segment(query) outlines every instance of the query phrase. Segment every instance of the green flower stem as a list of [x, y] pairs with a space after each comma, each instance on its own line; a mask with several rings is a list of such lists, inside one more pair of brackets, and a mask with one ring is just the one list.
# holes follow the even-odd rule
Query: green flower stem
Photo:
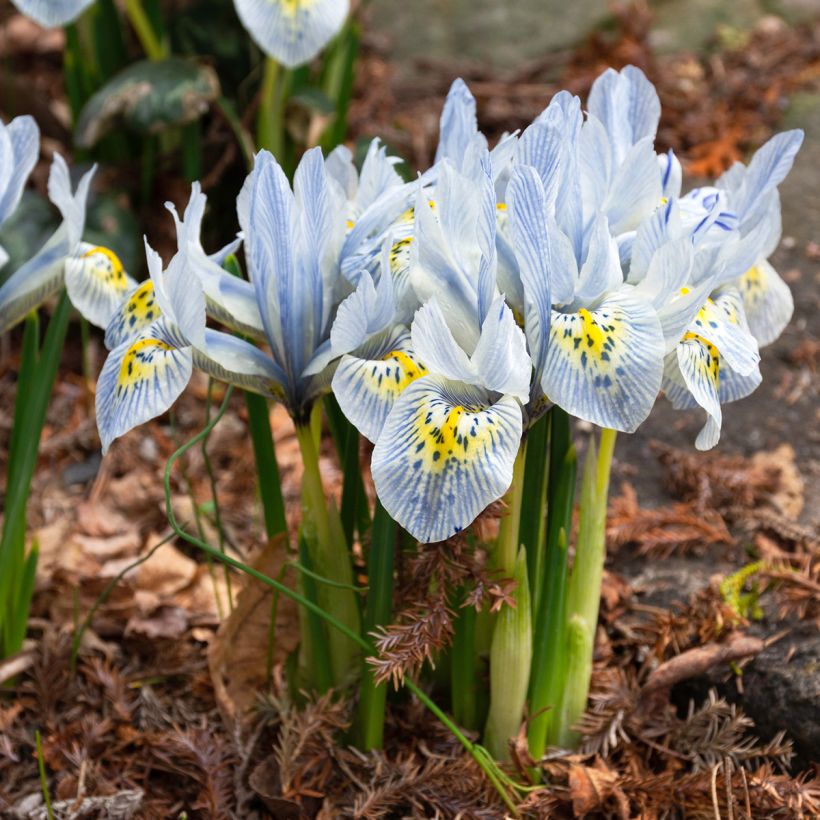
[[564, 411], [554, 407], [551, 413], [551, 438], [549, 484], [549, 505], [546, 554], [542, 591], [536, 612], [533, 668], [530, 692], [530, 720], [528, 731], [530, 753], [536, 761], [543, 755], [547, 744], [555, 742], [552, 732], [556, 709], [561, 699], [565, 683], [566, 597], [568, 570], [567, 546], [572, 524], [572, 514], [577, 468], [577, 458], [571, 441], [569, 419]]
[[257, 124], [257, 148], [262, 149], [267, 149], [275, 156], [280, 163], [284, 160], [284, 131], [283, 114], [285, 93], [284, 88], [286, 76], [279, 63], [269, 55], [265, 60], [262, 79]]
[[514, 463], [512, 483], [505, 496], [508, 509], [506, 514], [501, 520], [494, 558], [495, 567], [503, 577], [515, 579], [517, 586], [514, 593], [515, 607], [505, 606], [494, 620], [490, 650], [490, 702], [485, 731], [485, 741], [491, 754], [500, 759], [508, 758], [507, 740], [518, 731], [521, 722], [529, 677], [532, 651], [532, 620], [525, 550], [519, 550], [520, 523], [526, 456], [526, 443], [522, 443]]
[[[207, 436], [225, 413], [233, 388], [229, 387], [219, 411], [204, 429], [176, 451], [167, 461], [164, 476], [165, 501], [166, 515], [171, 526], [179, 537], [215, 558], [257, 580], [298, 603], [302, 607], [322, 618], [337, 631], [359, 646], [364, 652], [373, 653], [373, 646], [364, 638], [317, 605], [281, 582], [266, 575], [185, 532], [179, 525], [174, 514], [171, 499], [171, 475], [174, 464], [186, 451], [200, 442]], [[528, 788], [513, 781], [499, 769], [483, 747], [470, 741], [463, 733], [416, 683], [405, 677], [404, 686], [449, 729], [486, 775], [513, 816], [518, 816], [513, 796], [518, 792], [524, 792]]]
[[[313, 431], [310, 425], [296, 424], [296, 433], [304, 463], [303, 486], [303, 528], [306, 534], [308, 545], [313, 551], [310, 568], [318, 574], [338, 583], [353, 586], [352, 568], [347, 548], [342, 537], [334, 537], [321, 478], [318, 454]], [[320, 585], [317, 591], [318, 601], [321, 607], [347, 626], [354, 633], [358, 634], [360, 626], [358, 606], [353, 592], [349, 589]], [[334, 685], [340, 685], [347, 681], [356, 664], [357, 650], [344, 636], [332, 632], [329, 636], [329, 649]]]
[[547, 458], [549, 450], [550, 414], [546, 413], [534, 423], [527, 432], [527, 455], [523, 483], [524, 490], [521, 506], [519, 539], [527, 551], [528, 573], [530, 582], [533, 617], [537, 614], [543, 582], [546, 542], [546, 509], [548, 480]]
[[147, 58], [153, 61], [159, 61], [165, 59], [168, 55], [166, 46], [157, 36], [149, 18], [140, 0], [125, 0], [124, 4], [126, 13]]
[[[468, 730], [477, 730], [479, 721], [477, 697], [478, 679], [478, 654], [476, 648], [476, 627], [477, 613], [473, 606], [458, 609], [458, 616], [455, 622], [454, 636], [450, 656], [450, 673], [451, 707], [456, 722]], [[457, 605], [461, 603], [464, 595], [460, 593], [457, 599]]]
[[[368, 593], [366, 615], [364, 619], [364, 634], [370, 634], [379, 626], [385, 626], [389, 623], [392, 609], [394, 559], [397, 536], [397, 525], [377, 500], [373, 523], [368, 569]], [[375, 684], [372, 667], [364, 662], [356, 729], [356, 743], [359, 748], [366, 751], [382, 747], [387, 691], [387, 683]]]
[[520, 544], [519, 538], [523, 489], [523, 481], [526, 456], [526, 443], [522, 443], [514, 463], [512, 483], [504, 497], [508, 509], [506, 515], [501, 519], [494, 559], [495, 567], [503, 573], [504, 577], [512, 577], [515, 570], [517, 557]]
[[262, 505], [266, 534], [269, 540], [279, 533], [287, 533], [287, 525], [281, 489], [281, 483], [271, 427], [267, 400], [260, 395], [246, 392], [244, 396], [248, 414], [248, 419], [257, 470], [257, 477]]
[[496, 619], [490, 655], [490, 706], [484, 737], [487, 748], [495, 758], [501, 760], [509, 758], [508, 740], [517, 734], [522, 721], [530, 675], [532, 652], [532, 625], [526, 553], [521, 547], [515, 562], [513, 576], [517, 585], [513, 594], [515, 606], [504, 606]]
[[563, 700], [558, 714], [555, 734], [557, 743], [563, 746], [571, 746], [577, 742], [578, 734], [574, 729], [586, 706], [592, 668], [592, 660], [600, 601], [600, 594], [605, 558], [605, 531], [609, 484], [616, 432], [605, 428], [601, 434], [600, 447], [598, 453], [592, 439], [585, 461], [579, 513], [579, 529], [574, 563], [567, 594], [567, 673]]

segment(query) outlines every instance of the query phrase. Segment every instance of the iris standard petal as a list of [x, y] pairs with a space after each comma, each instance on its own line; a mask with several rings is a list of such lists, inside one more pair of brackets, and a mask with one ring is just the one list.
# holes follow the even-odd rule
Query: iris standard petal
[[462, 531], [492, 502], [500, 498], [509, 487], [522, 433], [522, 417], [520, 405], [513, 397], [505, 396], [494, 403], [484, 390], [434, 376], [427, 376], [413, 382], [399, 397], [389, 415], [373, 451], [372, 472], [378, 496], [387, 511], [414, 537], [423, 542], [441, 541]]
[[517, 398], [523, 403], [529, 399], [532, 368], [532, 362], [527, 352], [525, 335], [516, 323], [512, 311], [505, 303], [503, 295], [497, 295], [482, 325], [481, 336], [471, 359], [471, 364], [482, 386], [492, 391]]
[[120, 260], [114, 252], [107, 248], [86, 243], [81, 243], [75, 252], [65, 260], [65, 285], [72, 304], [87, 320], [96, 326], [105, 329], [120, 306], [137, 287], [137, 282], [126, 273]]
[[797, 129], [776, 134], [756, 152], [747, 169], [742, 182], [732, 199], [732, 207], [742, 222], [751, 208], [757, 203], [758, 199], [777, 186], [783, 181], [791, 169], [795, 158], [803, 142], [804, 134], [802, 130]]
[[770, 263], [766, 259], [761, 259], [743, 275], [736, 284], [742, 296], [744, 310], [750, 331], [761, 347], [770, 344], [778, 338], [791, 319], [794, 308], [793, 298], [789, 288]]
[[[547, 202], [541, 178], [536, 169], [518, 165], [513, 174], [508, 189], [511, 228], [524, 292], [524, 322], [530, 353], [535, 369], [536, 381], [540, 382], [541, 374], [547, 351], [552, 300], [551, 295], [550, 278], [553, 266], [551, 257], [552, 249], [547, 232], [546, 219]], [[571, 290], [567, 298], [573, 299]]]
[[96, 417], [104, 454], [115, 439], [137, 426], [161, 414], [170, 408], [188, 384], [192, 370], [192, 350], [176, 328], [163, 319], [155, 322], [135, 339], [123, 343], [109, 353], [98, 380], [96, 396]]
[[440, 136], [435, 161], [447, 158], [457, 165], [460, 163], [468, 146], [478, 132], [475, 99], [466, 84], [460, 77], [451, 84], [440, 118]]
[[542, 386], [546, 397], [573, 415], [601, 426], [632, 433], [649, 414], [660, 387], [663, 370], [664, 342], [660, 322], [654, 309], [626, 287], [609, 295], [594, 309], [582, 309], [572, 313], [552, 312], [549, 348], [542, 378]]
[[250, 35], [264, 52], [287, 67], [292, 68], [312, 60], [341, 29], [349, 10], [349, 0], [234, 0], [238, 16]]
[[353, 354], [343, 356], [333, 376], [332, 387], [335, 396], [344, 414], [363, 436], [375, 443], [396, 400], [406, 387], [419, 378], [427, 374], [427, 369], [419, 362], [412, 349], [409, 332], [406, 327], [398, 326], [370, 340]]
[[624, 159], [615, 172], [602, 207], [609, 220], [611, 231], [613, 235], [636, 229], [644, 219], [651, 215], [662, 201], [661, 177], [651, 137], [646, 137], [638, 142], [628, 150]]
[[587, 255], [580, 270], [575, 292], [575, 299], [584, 304], [597, 300], [604, 293], [615, 290], [623, 283], [623, 276], [619, 260], [618, 248], [610, 233], [606, 216], [600, 212], [593, 222], [589, 236]]
[[473, 384], [477, 381], [475, 370], [466, 352], [459, 344], [451, 331], [437, 298], [434, 296], [416, 312], [411, 329], [413, 349], [421, 362], [432, 372], [452, 380], [458, 380]]

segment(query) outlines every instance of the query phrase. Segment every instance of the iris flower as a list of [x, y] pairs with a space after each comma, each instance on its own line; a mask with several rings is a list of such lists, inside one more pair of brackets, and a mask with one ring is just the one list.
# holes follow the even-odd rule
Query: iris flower
[[281, 394], [281, 374], [269, 357], [252, 344], [239, 337], [206, 327], [206, 314], [222, 317], [240, 316], [229, 327], [263, 331], [252, 286], [220, 269], [219, 261], [235, 248], [236, 242], [207, 257], [199, 241], [206, 200], [196, 183], [182, 220], [169, 204], [177, 229], [178, 250], [165, 270], [159, 256], [145, 243], [150, 278], [137, 287], [119, 307], [107, 325], [105, 341], [110, 351], [99, 378], [97, 393], [97, 423], [105, 453], [115, 438], [168, 410], [187, 386], [195, 367], [216, 378], [272, 398]]
[[308, 62], [315, 57], [340, 30], [349, 12], [349, 0], [234, 0], [239, 18], [253, 39], [265, 53], [289, 69]]
[[[778, 185], [789, 171], [802, 141], [802, 132], [792, 131], [776, 136], [757, 152], [748, 169], [737, 166], [721, 179], [724, 188], [696, 189], [681, 200], [696, 248], [691, 285], [702, 290], [705, 283], [711, 292], [685, 329], [685, 333], [666, 360], [663, 390], [676, 408], [703, 407], [708, 419], [695, 441], [699, 450], [714, 447], [719, 439], [722, 420], [721, 404], [747, 397], [760, 383], [758, 337], [770, 341], [776, 338], [791, 315], [792, 305], [789, 290], [779, 277], [757, 273], [780, 239]], [[754, 334], [745, 310], [749, 304], [758, 332]]]
[[[30, 311], [58, 291], [66, 282], [71, 297], [77, 299], [76, 306], [88, 314], [89, 321], [98, 320], [109, 292], [125, 292], [132, 285], [115, 259], [99, 253], [93, 246], [80, 244], [85, 223], [87, 196], [94, 169], [83, 175], [76, 192], [72, 191], [68, 168], [61, 156], [55, 154], [49, 175], [48, 192], [50, 200], [59, 210], [63, 218], [61, 225], [30, 260], [18, 268], [0, 288], [0, 332], [12, 327]], [[31, 164], [32, 153], [35, 158], [38, 150], [36, 129], [28, 125], [13, 130], [16, 120], [4, 132], [12, 131], [11, 144], [21, 151], [20, 166], [12, 165], [0, 208], [16, 207]], [[83, 279], [87, 274], [99, 280], [99, 288], [87, 286]], [[0, 134], [0, 152], [3, 148], [4, 139]]]
[[[495, 195], [488, 151], [475, 145], [472, 160], [464, 163], [470, 175], [461, 174], [446, 158], [439, 163], [434, 190], [421, 190], [415, 205], [415, 233], [419, 247], [409, 275], [413, 291], [423, 305], [414, 316], [407, 350], [387, 354], [382, 368], [357, 366], [358, 381], [339, 378], [352, 359], [344, 356], [333, 382], [339, 404], [361, 432], [376, 442], [371, 466], [378, 496], [390, 515], [421, 542], [439, 541], [458, 533], [509, 487], [522, 433], [522, 402], [528, 400], [531, 364], [522, 332], [496, 286]], [[383, 402], [370, 402], [374, 412], [367, 416], [358, 411], [366, 404], [358, 399], [364, 391], [387, 397]]]

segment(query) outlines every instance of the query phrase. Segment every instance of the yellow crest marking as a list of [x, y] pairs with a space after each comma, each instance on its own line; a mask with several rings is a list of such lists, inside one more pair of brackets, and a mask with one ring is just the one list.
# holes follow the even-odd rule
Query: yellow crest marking
[[161, 340], [148, 338], [137, 341], [127, 351], [123, 359], [118, 378], [118, 392], [122, 388], [126, 389], [143, 380], [157, 367], [157, 363], [153, 360], [154, 354], [158, 352], [167, 352], [175, 350], [172, 346]]
[[465, 465], [475, 458], [479, 458], [494, 442], [496, 422], [491, 415], [477, 408], [446, 404], [443, 400], [436, 400], [420, 407], [414, 422], [411, 452], [416, 465], [420, 459], [423, 470], [429, 473], [439, 473], [445, 470], [450, 462], [460, 462]]
[[428, 372], [425, 366], [415, 361], [405, 352], [398, 350], [393, 350], [381, 358], [385, 361], [394, 361], [400, 366], [401, 374], [401, 379], [396, 381], [397, 388], [398, 392], [403, 391], [408, 385]]
[[697, 368], [714, 386], [716, 391], [719, 384], [720, 354], [716, 347], [700, 335], [689, 332], [684, 335], [683, 341], [694, 341], [700, 344], [703, 348], [703, 355], [699, 357]]
[[122, 264], [118, 256], [111, 250], [103, 246], [96, 246], [82, 254], [81, 258], [86, 261], [85, 270], [116, 290], [125, 291], [128, 286], [127, 278]]

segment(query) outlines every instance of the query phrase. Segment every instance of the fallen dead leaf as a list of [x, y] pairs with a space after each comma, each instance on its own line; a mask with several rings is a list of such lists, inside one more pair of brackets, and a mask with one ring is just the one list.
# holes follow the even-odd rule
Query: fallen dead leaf
[[617, 773], [607, 768], [603, 762], [596, 758], [595, 765], [587, 766], [575, 763], [570, 765], [568, 777], [573, 810], [576, 817], [581, 817], [597, 809], [601, 809], [611, 797], [615, 799], [617, 807], [617, 815], [625, 820], [629, 817], [629, 803], [626, 797], [617, 785], [618, 777]]
[[[138, 588], [151, 592], [161, 597], [169, 597], [189, 586], [195, 579], [200, 565], [196, 562], [182, 553], [171, 543], [165, 543], [146, 562], [138, 566], [136, 579]], [[158, 538], [147, 543], [155, 543]]]
[[188, 630], [189, 621], [187, 611], [177, 606], [163, 605], [156, 609], [148, 616], [135, 615], [128, 620], [125, 630], [125, 635], [140, 635], [150, 639], [162, 638], [171, 639], [180, 638]]
[[[239, 595], [235, 609], [222, 624], [210, 644], [208, 654], [209, 666], [218, 706], [227, 725], [232, 726], [243, 720], [254, 703], [259, 692], [265, 689], [268, 681], [268, 660], [266, 651], [269, 641], [273, 595], [271, 588], [255, 580], [249, 580]], [[297, 606], [290, 599], [280, 595], [277, 606], [272, 660], [274, 665], [283, 663], [299, 644], [299, 626]], [[286, 559], [286, 540], [284, 536], [274, 539], [265, 546], [251, 566], [271, 578], [277, 577]], [[291, 576], [285, 583], [294, 583]]]

